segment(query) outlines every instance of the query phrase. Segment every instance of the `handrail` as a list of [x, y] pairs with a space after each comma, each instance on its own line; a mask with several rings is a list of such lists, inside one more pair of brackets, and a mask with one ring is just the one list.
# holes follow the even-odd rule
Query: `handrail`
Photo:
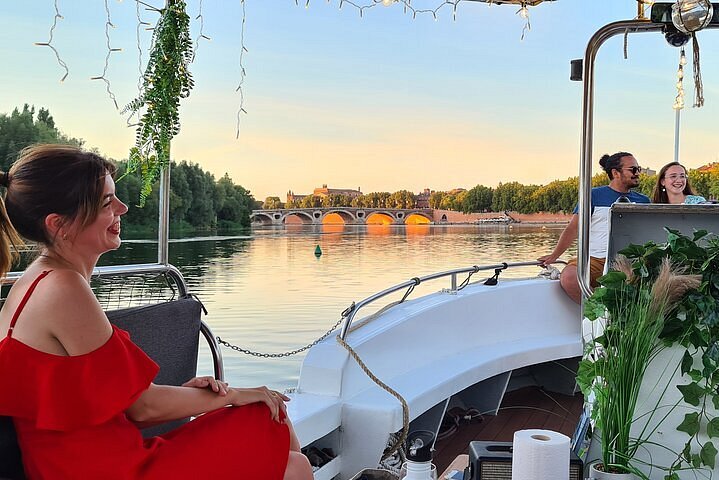
[[[185, 280], [181, 273], [177, 268], [170, 264], [152, 263], [146, 264], [119, 265], [96, 267], [93, 271], [93, 277], [140, 274], [166, 274], [170, 276], [178, 287], [180, 297], [186, 297], [189, 293]], [[220, 380], [224, 380], [224, 370], [222, 354], [218, 344], [216, 338], [208, 325], [201, 318], [200, 331], [207, 342], [212, 356], [214, 373], [216, 378]], [[0, 286], [12, 285], [19, 279], [23, 272], [14, 271], [8, 273], [6, 277], [0, 280]]]
[[[465, 267], [431, 274], [421, 277], [416, 277], [388, 288], [370, 296], [356, 303], [353, 302], [342, 314], [345, 320], [340, 333], [340, 339], [345, 340], [357, 311], [369, 304], [388, 295], [405, 289], [409, 289], [405, 295], [399, 303], [402, 303], [413, 288], [423, 282], [445, 277], [450, 276], [451, 280], [451, 291], [455, 292], [462, 289], [467, 285], [457, 287], [457, 275], [464, 273], [471, 275], [480, 271], [491, 270], [504, 270], [508, 268], [527, 266], [538, 266], [543, 264], [539, 261], [526, 261], [524, 262], [507, 263], [479, 266]], [[567, 263], [561, 260], [554, 263]]]

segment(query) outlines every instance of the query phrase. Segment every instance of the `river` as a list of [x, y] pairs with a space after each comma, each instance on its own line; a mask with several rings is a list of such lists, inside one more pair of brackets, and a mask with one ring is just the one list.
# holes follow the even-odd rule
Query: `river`
[[[414, 225], [400, 226], [378, 225], [359, 226], [329, 225], [315, 226], [289, 225], [282, 228], [256, 229], [244, 236], [195, 238], [172, 241], [169, 250], [170, 260], [184, 275], [191, 291], [199, 296], [209, 313], [206, 319], [215, 334], [230, 342], [254, 351], [276, 353], [292, 350], [310, 343], [329, 329], [340, 317], [340, 313], [353, 301], [358, 301], [378, 291], [416, 276], [467, 266], [531, 260], [552, 250], [563, 227], [539, 226]], [[226, 375], [231, 385], [246, 386], [268, 385], [278, 389], [296, 386], [302, 355], [273, 359], [251, 357], [223, 348]], [[100, 264], [124, 264], [156, 261], [157, 244], [153, 242], [128, 240], [118, 251], [105, 254]], [[449, 279], [442, 279], [418, 287], [411, 298], [450, 286]], [[503, 272], [502, 277], [523, 277], [538, 275], [540, 268], [524, 267]], [[199, 366], [200, 374], [211, 374], [211, 363], [206, 349], [201, 348]], [[314, 253], [318, 244], [324, 253], [317, 258]]]

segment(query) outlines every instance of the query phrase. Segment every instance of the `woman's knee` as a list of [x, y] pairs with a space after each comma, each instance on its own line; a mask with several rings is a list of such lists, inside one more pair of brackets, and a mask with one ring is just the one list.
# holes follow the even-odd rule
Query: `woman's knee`
[[305, 456], [299, 452], [291, 451], [289, 453], [288, 462], [284, 477], [284, 480], [313, 480], [313, 475], [312, 468], [309, 462]]

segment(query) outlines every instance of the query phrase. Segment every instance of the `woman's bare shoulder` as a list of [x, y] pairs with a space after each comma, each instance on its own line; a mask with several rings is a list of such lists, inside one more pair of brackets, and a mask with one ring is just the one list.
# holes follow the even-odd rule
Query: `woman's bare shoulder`
[[[18, 319], [14, 335], [19, 339], [34, 346], [47, 347], [40, 350], [56, 350], [59, 345], [69, 356], [87, 353], [104, 344], [112, 333], [112, 329], [103, 311], [86, 280], [77, 271], [58, 269], [52, 271], [38, 283]], [[38, 278], [36, 272], [27, 271], [29, 277], [16, 286], [23, 287], [17, 294], [25, 294], [30, 287], [33, 278]], [[11, 303], [19, 303], [16, 296]]]

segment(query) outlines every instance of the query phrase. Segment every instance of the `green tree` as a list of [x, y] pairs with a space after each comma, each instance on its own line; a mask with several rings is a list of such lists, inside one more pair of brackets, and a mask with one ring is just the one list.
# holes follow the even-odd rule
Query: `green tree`
[[308, 195], [303, 198], [300, 204], [300, 208], [320, 208], [322, 205], [322, 201], [320, 197], [312, 195]]
[[284, 208], [284, 206], [279, 197], [275, 196], [267, 196], [262, 206], [262, 209], [279, 209]]
[[481, 212], [485, 212], [491, 209], [493, 192], [492, 188], [481, 185], [478, 185], [467, 191], [467, 192], [461, 205], [461, 211], [464, 213]]
[[429, 202], [430, 208], [436, 209], [440, 209], [443, 199], [446, 194], [445, 192], [437, 191], [430, 193]]
[[23, 148], [36, 143], [56, 143], [82, 146], [84, 142], [79, 139], [69, 137], [62, 133], [56, 128], [54, 120], [49, 111], [43, 108], [38, 111], [37, 119], [35, 119], [35, 107], [25, 104], [21, 110], [15, 108], [10, 115], [0, 113], [0, 169], [6, 172], [15, 160], [18, 154]]

